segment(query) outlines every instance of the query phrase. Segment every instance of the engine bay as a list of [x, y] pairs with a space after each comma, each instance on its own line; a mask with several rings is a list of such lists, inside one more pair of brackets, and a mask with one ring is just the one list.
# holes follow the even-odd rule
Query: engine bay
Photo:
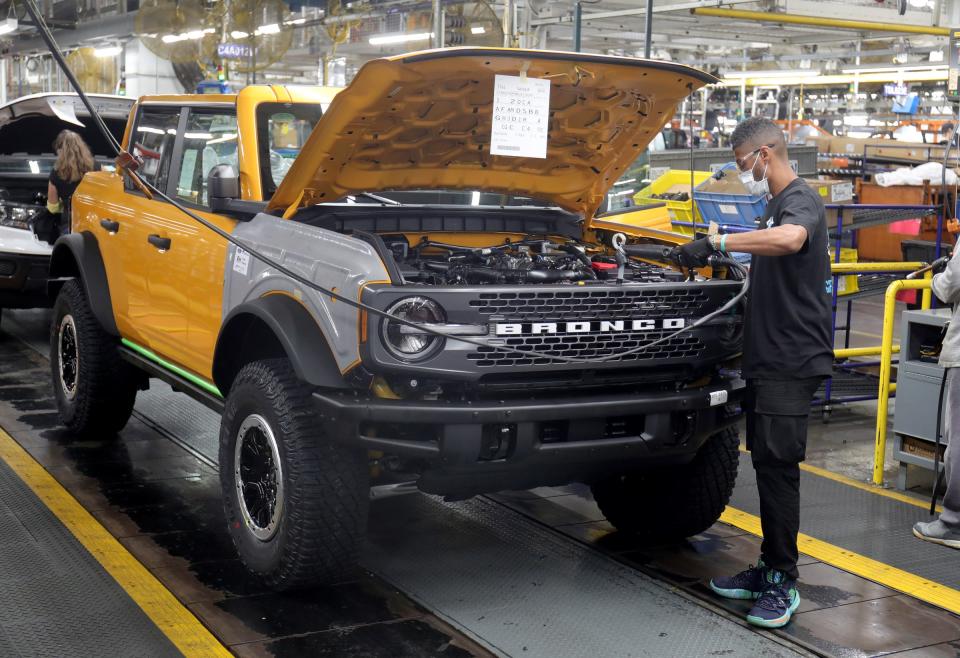
[[405, 284], [448, 285], [554, 284], [561, 283], [580, 285], [603, 282], [644, 283], [676, 282], [685, 280], [684, 274], [673, 269], [629, 258], [618, 259], [614, 250], [566, 237], [528, 235], [521, 240], [505, 239], [501, 242], [478, 247], [457, 245], [434, 240], [427, 236], [412, 244], [405, 235], [380, 235], [388, 252], [395, 262]]

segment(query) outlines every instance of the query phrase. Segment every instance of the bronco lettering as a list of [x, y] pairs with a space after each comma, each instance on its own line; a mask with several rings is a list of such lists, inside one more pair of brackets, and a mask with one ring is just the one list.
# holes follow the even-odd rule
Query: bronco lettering
[[669, 330], [678, 330], [685, 327], [687, 322], [682, 318], [669, 318], [660, 320], [615, 320], [564, 322], [512, 323], [497, 323], [495, 329], [495, 335], [502, 336], [533, 335], [544, 334], [598, 333], [649, 331], [660, 329]]

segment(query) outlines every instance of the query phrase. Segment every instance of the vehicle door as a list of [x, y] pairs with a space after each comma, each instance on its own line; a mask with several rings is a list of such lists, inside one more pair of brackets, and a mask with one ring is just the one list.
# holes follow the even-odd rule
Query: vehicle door
[[[179, 210], [166, 215], [163, 225], [156, 228], [171, 240], [170, 249], [162, 256], [169, 265], [164, 271], [170, 274], [151, 279], [152, 295], [167, 299], [170, 307], [185, 319], [186, 334], [176, 347], [179, 363], [205, 378], [212, 378], [212, 357], [221, 325], [227, 242]], [[182, 120], [181, 138], [178, 145], [170, 194], [199, 215], [229, 233], [233, 231], [236, 220], [210, 212], [208, 178], [212, 168], [218, 165], [229, 165], [239, 173], [237, 116], [233, 106], [226, 108], [189, 108]]]
[[[135, 329], [131, 338], [171, 362], [203, 377], [211, 378], [213, 345], [219, 328], [226, 246], [221, 239], [174, 206], [158, 198], [149, 199], [128, 183], [129, 227], [125, 227], [124, 271], [129, 298], [130, 325]], [[223, 163], [236, 165], [237, 128], [233, 105], [221, 109], [145, 106], [134, 127], [133, 153], [142, 159], [141, 175], [156, 187], [195, 211], [207, 208], [206, 175], [213, 166]], [[230, 231], [233, 221], [208, 213], [201, 214]], [[200, 314], [195, 326], [204, 328], [205, 340], [190, 331], [193, 313]]]
[[[119, 198], [109, 197], [99, 201], [99, 224], [94, 226], [107, 271], [113, 306], [118, 327], [122, 335], [138, 344], [155, 349], [160, 345], [155, 336], [162, 329], [177, 332], [178, 326], [168, 318], [169, 312], [159, 301], [151, 298], [148, 281], [156, 266], [153, 257], [155, 249], [147, 240], [151, 232], [148, 228], [157, 222], [152, 217], [161, 217], [169, 211], [169, 205], [155, 199], [151, 200], [132, 183], [130, 177], [124, 176], [122, 192]], [[166, 189], [181, 112], [181, 107], [140, 106], [129, 140], [128, 150], [141, 158], [143, 163], [138, 172], [143, 179], [159, 189]]]

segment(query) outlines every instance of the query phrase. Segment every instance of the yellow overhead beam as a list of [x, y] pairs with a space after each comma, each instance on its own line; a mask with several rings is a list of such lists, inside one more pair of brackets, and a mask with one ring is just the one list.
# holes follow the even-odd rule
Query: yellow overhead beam
[[697, 16], [707, 16], [748, 21], [800, 25], [825, 28], [842, 29], [857, 31], [890, 32], [904, 34], [917, 34], [947, 37], [951, 31], [947, 28], [896, 23], [889, 23], [786, 14], [747, 10], [702, 7], [689, 10]]
[[773, 78], [765, 76], [748, 78], [744, 79], [740, 78], [723, 78], [718, 86], [739, 87], [744, 84], [748, 87], [775, 85], [780, 86], [801, 86], [807, 87], [832, 86], [851, 84], [857, 81], [861, 84], [895, 82], [945, 81], [947, 77], [947, 70], [945, 66], [942, 70], [896, 71], [885, 73], [857, 73], [829, 75], [831, 74], [810, 75], [799, 77], [786, 74], [782, 77]]

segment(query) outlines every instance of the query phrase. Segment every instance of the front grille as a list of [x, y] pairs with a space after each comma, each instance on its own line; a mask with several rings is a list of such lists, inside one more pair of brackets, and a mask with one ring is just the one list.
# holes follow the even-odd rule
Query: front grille
[[[523, 350], [584, 359], [593, 359], [618, 354], [670, 335], [674, 331], [649, 331], [645, 332], [625, 332], [621, 334], [587, 334], [513, 337], [505, 339], [505, 345]], [[694, 359], [702, 355], [705, 347], [700, 339], [690, 334], [682, 334], [646, 350], [613, 359], [609, 362], [631, 362], [657, 360], [662, 361], [673, 359]], [[498, 351], [491, 347], [480, 347], [466, 356], [480, 367], [498, 367], [544, 365], [563, 365], [558, 361], [543, 357]]]
[[[489, 321], [514, 322], [576, 321], [680, 318], [691, 321], [703, 316], [714, 307], [709, 296], [702, 288], [682, 286], [663, 287], [645, 286], [641, 288], [623, 288], [600, 290], [571, 290], [480, 293], [468, 304]], [[584, 359], [594, 359], [618, 354], [662, 338], [674, 332], [665, 330], [647, 330], [630, 332], [551, 335], [503, 336], [504, 345], [523, 350]], [[704, 353], [704, 342], [690, 334], [682, 334], [649, 349], [611, 360], [619, 363], [696, 359]], [[558, 361], [544, 357], [501, 352], [489, 347], [480, 347], [466, 356], [480, 368], [499, 368], [517, 366], [564, 365]]]
[[666, 317], [685, 318], [698, 317], [705, 314], [704, 306], [708, 303], [709, 297], [700, 287], [674, 287], [660, 289], [646, 286], [642, 288], [629, 289], [560, 291], [511, 292], [482, 293], [468, 303], [482, 315], [516, 321], [561, 319], [566, 321], [600, 319], [617, 319], [633, 317], [652, 319]]
[[0, 276], [12, 276], [16, 271], [17, 267], [15, 261], [4, 260], [0, 260]]

